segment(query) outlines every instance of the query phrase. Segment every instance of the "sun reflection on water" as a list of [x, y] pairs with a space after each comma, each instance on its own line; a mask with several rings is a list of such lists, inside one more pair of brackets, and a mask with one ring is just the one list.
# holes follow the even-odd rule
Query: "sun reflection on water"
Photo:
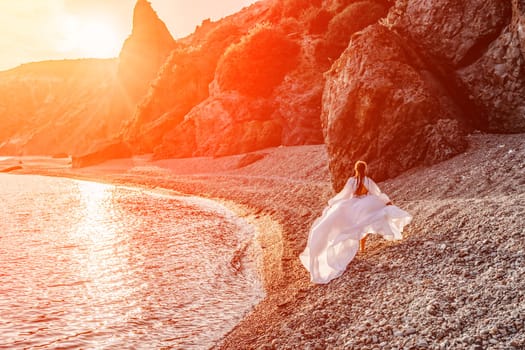
[[76, 233], [80, 236], [85, 236], [82, 238], [89, 239], [95, 243], [115, 236], [115, 230], [111, 225], [107, 225], [108, 219], [110, 219], [111, 201], [113, 191], [112, 190], [113, 186], [97, 183], [78, 181], [77, 185], [83, 209], [84, 209], [83, 220]]
[[77, 258], [81, 265], [79, 273], [81, 280], [87, 281], [84, 297], [88, 300], [93, 313], [105, 326], [109, 322], [120, 322], [136, 313], [140, 312], [140, 308], [134, 308], [125, 312], [112, 306], [119, 305], [133, 294], [135, 289], [133, 276], [128, 261], [130, 255], [129, 246], [125, 240], [120, 240], [118, 226], [115, 225], [115, 221], [121, 221], [121, 216], [114, 204], [117, 194], [115, 186], [96, 183], [78, 181], [78, 188], [82, 211], [81, 218], [76, 229], [71, 233], [81, 249], [77, 253]]
[[225, 208], [205, 200], [162, 196], [143, 190], [90, 182], [43, 177], [0, 175], [0, 187], [3, 191], [4, 210], [0, 214], [0, 347], [15, 348], [149, 348], [171, 347], [194, 349], [208, 348], [238, 322], [243, 313], [249, 310], [263, 295], [254, 267], [255, 260], [243, 260], [243, 269], [233, 269], [231, 263], [238, 247], [251, 237], [252, 228]]

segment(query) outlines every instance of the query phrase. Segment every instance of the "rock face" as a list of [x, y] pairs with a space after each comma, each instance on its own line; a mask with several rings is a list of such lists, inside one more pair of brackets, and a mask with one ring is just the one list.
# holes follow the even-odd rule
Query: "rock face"
[[[43, 86], [59, 86], [61, 94], [54, 94], [55, 88], [34, 88], [41, 85], [17, 73], [0, 74], [0, 88], [6, 98], [0, 102], [0, 151], [6, 153], [89, 154], [98, 151], [90, 147], [116, 138], [130, 146], [134, 153], [154, 153], [154, 158], [231, 155], [279, 145], [327, 144], [334, 185], [337, 190], [351, 173], [353, 164], [358, 158], [368, 161], [372, 175], [378, 180], [395, 176], [412, 167], [441, 161], [465, 149], [463, 134], [474, 129], [491, 132], [524, 132], [525, 128], [525, 6], [524, 0], [476, 0], [465, 2], [446, 0], [263, 0], [217, 22], [206, 20], [188, 37], [175, 41], [148, 1], [138, 0], [135, 8], [132, 33], [122, 47], [116, 72], [98, 68], [87, 72], [86, 83], [72, 84], [77, 73], [68, 76], [51, 73]], [[15, 85], [20, 93], [13, 95]]]
[[117, 78], [119, 83], [116, 87], [113, 96], [112, 108], [108, 116], [119, 129], [121, 121], [131, 119], [138, 103], [146, 94], [151, 83], [157, 76], [161, 67], [167, 59], [170, 53], [175, 47], [175, 42], [165, 24], [159, 18], [147, 0], [138, 0], [134, 9], [132, 34], [125, 40], [119, 56], [119, 65]]
[[211, 85], [209, 97], [190, 111], [181, 124], [166, 136], [163, 148], [157, 150], [157, 154], [161, 154], [180, 157], [199, 155], [207, 155], [220, 156], [246, 152], [268, 147], [280, 145], [282, 137], [282, 123], [272, 115], [276, 107], [271, 98], [275, 88], [281, 84], [286, 74], [296, 67], [300, 48], [296, 42], [288, 38], [285, 33], [266, 26], [257, 28], [238, 43], [231, 46], [223, 55], [218, 63], [214, 81]]
[[395, 6], [389, 14], [389, 21], [392, 28], [430, 55], [438, 59], [440, 63], [448, 64], [455, 67], [465, 65], [465, 62], [475, 60], [479, 54], [480, 46], [485, 46], [499, 35], [503, 27], [507, 25], [510, 19], [510, 1], [492, 0], [477, 0], [466, 2], [461, 2], [450, 0], [438, 0], [432, 1], [416, 0], [414, 1], [396, 1]]
[[392, 29], [401, 34], [436, 64], [447, 71], [447, 77], [458, 91], [463, 92], [461, 102], [468, 112], [467, 116], [472, 125], [482, 130], [493, 132], [525, 132], [525, 55], [524, 2], [519, 0], [479, 0], [464, 2], [445, 0], [429, 1], [417, 0], [415, 1], [397, 1], [394, 9], [389, 16]]
[[512, 6], [512, 21], [502, 29], [499, 36], [486, 47], [486, 51], [471, 65], [458, 69], [456, 73], [459, 85], [469, 91], [468, 101], [479, 114], [472, 117], [472, 122], [481, 129], [489, 132], [504, 133], [525, 132], [525, 6], [525, 2], [515, 0]]
[[[386, 8], [374, 1], [361, 1], [356, 4], [334, 3], [324, 9], [322, 1], [266, 1], [254, 5], [216, 24], [205, 22], [190, 39], [182, 40], [156, 81], [148, 96], [138, 109], [132, 126], [126, 133], [128, 141], [140, 152], [155, 152], [155, 158], [201, 156], [219, 156], [244, 152], [279, 145], [295, 145], [323, 143], [320, 121], [322, 95], [325, 79], [322, 73], [330, 67], [330, 55], [339, 55], [347, 44], [352, 33], [375, 22], [386, 13]], [[372, 9], [366, 16], [361, 16], [364, 8]], [[350, 21], [352, 26], [341, 25]], [[331, 50], [330, 45], [338, 46]]]
[[334, 188], [338, 191], [353, 172], [352, 165], [358, 158], [369, 162], [371, 174], [379, 180], [395, 176], [416, 165], [438, 162], [465, 150], [463, 135], [467, 130], [478, 129], [489, 132], [510, 133], [525, 131], [525, 85], [524, 2], [520, 1], [479, 0], [466, 2], [447, 0], [428, 1], [424, 0], [397, 0], [382, 23], [371, 26], [353, 37], [347, 49], [332, 67], [323, 94], [323, 131], [328, 148]]
[[[42, 62], [27, 64], [15, 69], [0, 73], [0, 152], [4, 154], [45, 154], [49, 155], [62, 153], [80, 155], [96, 152], [93, 148], [106, 143], [113, 139], [121, 133], [123, 123], [129, 120], [139, 100], [143, 97], [175, 43], [163, 22], [159, 19], [147, 1], [139, 0], [135, 8], [133, 22], [133, 32], [124, 44], [118, 60], [70, 60]], [[115, 153], [108, 153], [107, 157], [114, 157]]]
[[126, 130], [126, 138], [133, 146], [137, 152], [152, 152], [157, 147], [161, 147], [166, 134], [174, 131], [191, 109], [206, 99], [209, 95], [208, 85], [213, 81], [217, 64], [219, 59], [228, 46], [240, 38], [241, 34], [240, 28], [234, 24], [225, 24], [204, 33], [202, 39], [188, 42], [179, 42], [156, 79], [142, 102], [138, 107], [133, 117], [131, 127]]
[[138, 0], [134, 9], [132, 33], [124, 43], [119, 56], [119, 66], [118, 77], [131, 100], [135, 101], [144, 96], [150, 83], [157, 75], [161, 66], [166, 60], [169, 54], [175, 47], [175, 42], [165, 24], [160, 20], [148, 1], [144, 0]]
[[375, 24], [355, 35], [346, 51], [334, 65], [329, 73], [324, 91], [322, 120], [330, 161], [330, 167], [334, 188], [339, 191], [353, 171], [353, 164], [361, 158], [369, 163], [370, 174], [378, 181], [393, 176], [416, 165], [434, 163], [445, 159], [465, 149], [466, 144], [461, 136], [463, 130], [460, 122], [462, 114], [446, 91], [413, 49], [407, 46], [399, 36], [381, 25]]
[[204, 155], [213, 156], [222, 156], [249, 152], [259, 149], [281, 145], [282, 127], [279, 121], [266, 118], [274, 108], [265, 99], [249, 99], [236, 92], [232, 92], [228, 94], [224, 93], [207, 99], [191, 110], [180, 124], [164, 137], [164, 141], [161, 147], [157, 148], [155, 152], [157, 158], [172, 157], [187, 157]]
[[[244, 152], [281, 144], [283, 124], [275, 115], [274, 91], [297, 64], [300, 45], [280, 30], [264, 27], [254, 28], [269, 4], [253, 5], [250, 11], [244, 11], [217, 24], [205, 22], [191, 38], [180, 41], [145, 99], [136, 111], [132, 126], [126, 133], [127, 140], [140, 152], [154, 152], [156, 158], [208, 155], [217, 156]], [[320, 127], [317, 126], [317, 141], [321, 142]], [[320, 97], [317, 102], [320, 106]]]
[[357, 1], [351, 2], [345, 7], [336, 11], [337, 14], [330, 20], [327, 26], [323, 42], [322, 40], [317, 48], [319, 59], [325, 59], [331, 62], [335, 61], [347, 47], [351, 35], [367, 26], [376, 22], [387, 14], [387, 8], [380, 3], [375, 1], [368, 1]]
[[84, 59], [80, 60], [48, 61], [27, 64], [0, 73], [0, 154], [23, 155], [50, 155], [62, 153], [71, 154], [86, 152], [92, 145], [94, 139], [105, 139], [112, 136], [105, 121], [100, 118], [108, 113], [117, 65], [115, 59], [105, 60]]

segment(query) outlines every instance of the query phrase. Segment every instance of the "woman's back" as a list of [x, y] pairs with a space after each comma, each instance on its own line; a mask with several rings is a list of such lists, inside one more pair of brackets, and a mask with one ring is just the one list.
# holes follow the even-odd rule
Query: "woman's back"
[[366, 179], [359, 179], [359, 178], [357, 179], [356, 190], [354, 191], [354, 195], [357, 196], [362, 196], [367, 195], [369, 191], [365, 185], [364, 180]]

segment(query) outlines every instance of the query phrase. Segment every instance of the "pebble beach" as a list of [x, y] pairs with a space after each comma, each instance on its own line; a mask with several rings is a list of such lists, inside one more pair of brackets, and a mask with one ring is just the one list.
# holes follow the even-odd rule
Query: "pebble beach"
[[321, 145], [273, 148], [243, 155], [214, 158], [169, 159], [153, 161], [147, 156], [110, 161], [93, 167], [72, 170], [68, 159], [24, 158], [21, 162], [15, 158], [0, 160], [0, 169], [21, 165], [11, 173], [26, 173], [77, 178], [166, 190], [179, 194], [195, 195], [221, 201], [258, 227], [257, 243], [260, 247], [259, 270], [267, 295], [227, 336], [213, 347], [218, 349], [525, 349], [525, 134], [499, 135], [477, 133], [468, 137], [469, 147], [466, 152], [437, 165], [416, 168], [378, 184], [396, 204], [414, 216], [401, 241], [388, 242], [372, 236], [368, 241], [366, 251], [359, 253], [342, 276], [326, 285], [313, 285], [297, 257], [305, 247], [310, 225], [321, 213], [328, 199], [333, 195], [325, 147]]

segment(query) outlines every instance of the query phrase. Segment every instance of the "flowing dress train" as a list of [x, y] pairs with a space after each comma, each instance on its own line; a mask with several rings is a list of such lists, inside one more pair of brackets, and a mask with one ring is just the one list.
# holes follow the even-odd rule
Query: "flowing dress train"
[[401, 240], [404, 226], [410, 223], [413, 218], [410, 214], [394, 205], [387, 205], [390, 201], [387, 195], [383, 193], [372, 179], [365, 177], [363, 182], [369, 194], [358, 196], [354, 195], [357, 184], [356, 178], [352, 177], [347, 182], [342, 191], [328, 201], [328, 205], [324, 210], [320, 218], [315, 220], [310, 230], [306, 248], [300, 255], [301, 262], [310, 273], [312, 283], [325, 284], [338, 277], [345, 271], [347, 266], [356, 254], [359, 248], [359, 241], [369, 233], [381, 234], [387, 240]]

